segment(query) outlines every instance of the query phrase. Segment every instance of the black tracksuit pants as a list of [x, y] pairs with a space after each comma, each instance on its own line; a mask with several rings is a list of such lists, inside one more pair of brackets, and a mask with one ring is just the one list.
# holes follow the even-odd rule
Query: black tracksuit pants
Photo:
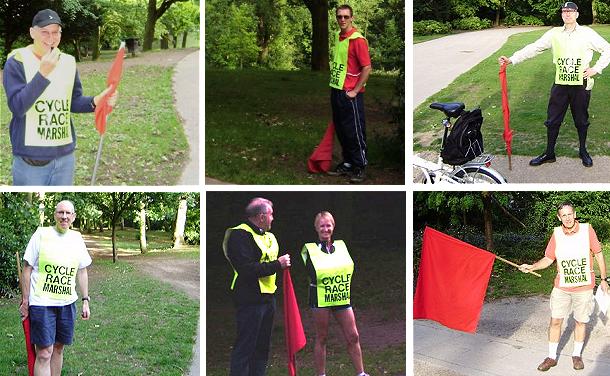
[[584, 85], [563, 85], [553, 84], [549, 101], [547, 112], [547, 120], [544, 122], [547, 127], [547, 154], [554, 154], [555, 143], [559, 133], [559, 129], [569, 106], [576, 127], [579, 135], [580, 147], [582, 151], [585, 147], [586, 137], [589, 124], [589, 116], [588, 109], [591, 95], [591, 91], [586, 89], [586, 79]]
[[358, 168], [364, 168], [368, 163], [366, 155], [367, 148], [366, 143], [366, 135], [363, 93], [359, 93], [354, 99], [350, 99], [347, 95], [345, 91], [332, 88], [331, 91], [331, 103], [333, 120], [337, 136], [341, 145], [343, 161], [349, 163]]

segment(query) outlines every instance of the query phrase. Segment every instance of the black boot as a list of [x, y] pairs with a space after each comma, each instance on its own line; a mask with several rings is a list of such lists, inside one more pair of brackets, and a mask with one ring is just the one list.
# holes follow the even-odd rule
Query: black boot
[[578, 128], [579, 142], [579, 155], [582, 161], [583, 166], [588, 167], [592, 167], [593, 163], [592, 159], [586, 149], [586, 142], [588, 127], [584, 127], [582, 128]]
[[545, 163], [551, 163], [556, 161], [554, 149], [559, 132], [559, 127], [555, 127], [547, 126], [547, 147], [546, 151], [542, 154], [534, 158], [529, 162], [530, 166], [537, 166], [541, 165]]

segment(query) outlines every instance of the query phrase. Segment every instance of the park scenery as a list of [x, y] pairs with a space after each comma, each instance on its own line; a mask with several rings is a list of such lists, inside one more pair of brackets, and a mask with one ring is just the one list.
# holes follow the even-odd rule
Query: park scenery
[[[22, 266], [24, 253], [30, 238], [38, 226], [53, 226], [55, 206], [60, 200], [69, 200], [74, 203], [76, 215], [72, 228], [81, 233], [93, 262], [88, 268], [91, 316], [89, 320], [76, 319], [73, 345], [65, 347], [64, 354], [63, 375], [199, 375], [199, 351], [195, 347], [198, 331], [199, 314], [200, 206], [198, 193], [138, 193], [132, 192], [82, 193], [0, 193], [0, 231], [1, 235], [0, 266], [0, 375], [28, 375], [28, 369], [24, 333], [18, 311], [21, 294], [19, 290], [16, 253], [20, 256]], [[81, 300], [79, 295], [77, 310], [81, 310]]]
[[[550, 49], [533, 58], [516, 65], [509, 65], [506, 70], [512, 137], [513, 171], [508, 171], [506, 142], [503, 138], [504, 127], [498, 59], [501, 55], [508, 56], [541, 37], [550, 27], [563, 25], [560, 6], [563, 2], [554, 1], [534, 2], [522, 1], [500, 2], [485, 2], [414, 1], [414, 60], [418, 59], [418, 49], [434, 44], [439, 48], [439, 56], [452, 57], [439, 60], [439, 72], [472, 58], [482, 50], [490, 50], [479, 61], [459, 72], [426, 99], [416, 103], [413, 114], [413, 148], [416, 153], [439, 152], [442, 135], [442, 113], [427, 107], [434, 102], [464, 102], [467, 109], [481, 108], [484, 119], [482, 129], [485, 151], [500, 158], [492, 165], [505, 175], [509, 182], [525, 183], [566, 182], [607, 182], [606, 164], [610, 161], [606, 137], [610, 113], [606, 100], [610, 95], [610, 82], [605, 75], [596, 75], [589, 108], [590, 125], [587, 140], [587, 148], [594, 161], [593, 168], [584, 170], [580, 164], [578, 135], [571, 115], [567, 113], [560, 130], [555, 152], [559, 163], [532, 168], [527, 161], [543, 152], [547, 140], [545, 123], [550, 90], [556, 73]], [[576, 1], [579, 8], [578, 24], [589, 26], [605, 39], [610, 41], [610, 9], [605, 1]], [[557, 175], [559, 164], [575, 170], [572, 176]], [[530, 26], [527, 32], [517, 32], [516, 26]], [[595, 52], [592, 63], [596, 62], [600, 55]], [[452, 50], [443, 54], [444, 48]], [[417, 78], [419, 73], [416, 68], [414, 73]]]
[[[268, 0], [235, 2], [224, 0], [212, 0], [205, 3], [206, 41], [205, 49], [206, 177], [237, 184], [343, 184], [348, 180], [307, 173], [307, 160], [322, 138], [331, 118], [329, 75], [329, 44], [338, 28], [334, 8], [343, 2]], [[367, 38], [371, 59], [372, 71], [364, 96], [368, 153], [367, 184], [404, 184], [404, 0], [356, 0], [347, 2], [354, 8], [354, 26]], [[341, 161], [339, 142], [335, 139], [333, 166]]]
[[[558, 218], [558, 206], [571, 201], [576, 218], [580, 224], [588, 223], [596, 232], [608, 268], [609, 263], [610, 222], [607, 215], [610, 210], [610, 192], [414, 192], [414, 208], [413, 231], [414, 318], [435, 317], [435, 321], [414, 319], [414, 375], [440, 374], [445, 375], [534, 375], [537, 367], [547, 355], [549, 319], [551, 315], [549, 300], [557, 270], [556, 263], [536, 271], [540, 276], [520, 271], [518, 265], [532, 264], [543, 258], [554, 228], [562, 225]], [[586, 329], [582, 358], [586, 367], [578, 374], [589, 375], [605, 375], [610, 373], [608, 334], [608, 314], [597, 303]], [[575, 323], [571, 315], [564, 320], [558, 347], [558, 365], [548, 372], [554, 375], [573, 374], [571, 354], [573, 350]], [[600, 270], [594, 261], [595, 285], [600, 286]], [[437, 283], [444, 287], [432, 293], [426, 288]]]
[[[405, 248], [405, 192], [208, 192], [206, 199], [207, 222], [206, 227], [206, 358], [205, 374], [211, 376], [228, 374], [231, 353], [236, 336], [235, 309], [230, 288], [234, 273], [223, 253], [222, 245], [225, 231], [245, 221], [244, 210], [251, 198], [262, 197], [273, 202], [273, 221], [271, 230], [279, 244], [279, 255], [290, 254], [291, 262], [290, 273], [306, 339], [305, 348], [296, 353], [296, 375], [315, 375], [314, 358], [315, 329], [311, 310], [308, 305], [308, 277], [300, 252], [305, 243], [318, 241], [318, 236], [314, 228], [314, 218], [319, 211], [330, 211], [336, 223], [332, 240], [344, 240], [354, 263], [351, 296], [364, 362], [364, 370], [371, 375], [407, 375], [405, 367]], [[277, 276], [276, 307], [267, 375], [286, 375], [288, 361], [285, 339], [283, 279], [281, 271]], [[349, 357], [345, 341], [338, 322], [330, 318], [326, 347], [326, 373], [340, 375], [356, 374]]]
[[[95, 96], [105, 89], [107, 76], [122, 40], [128, 43], [121, 79], [118, 86], [119, 96], [115, 109], [108, 117], [96, 182], [100, 185], [173, 185], [181, 183], [181, 175], [198, 173], [195, 171], [184, 171], [189, 160], [197, 160], [196, 151], [189, 148], [197, 147], [198, 125], [196, 116], [193, 124], [187, 123], [182, 112], [183, 92], [188, 91], [186, 98], [197, 98], [198, 90], [189, 85], [198, 75], [199, 25], [199, 0], [157, 0], [61, 1], [36, 0], [10, 3], [0, 7], [0, 62], [2, 68], [10, 51], [32, 43], [29, 32], [33, 17], [39, 9], [52, 8], [60, 15], [63, 25], [60, 49], [76, 58], [78, 71], [83, 87], [84, 95]], [[100, 140], [93, 113], [71, 114], [77, 137], [75, 185], [90, 185]], [[12, 157], [8, 126], [11, 116], [3, 89], [0, 99], [0, 184], [10, 184]], [[186, 74], [189, 80], [179, 79]], [[189, 64], [178, 64], [185, 59]], [[190, 100], [185, 107], [192, 107]]]

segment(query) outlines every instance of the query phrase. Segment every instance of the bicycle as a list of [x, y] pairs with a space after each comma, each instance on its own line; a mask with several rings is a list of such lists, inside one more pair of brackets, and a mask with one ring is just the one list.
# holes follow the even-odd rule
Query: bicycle
[[490, 154], [482, 154], [463, 164], [459, 165], [452, 165], [444, 163], [441, 154], [447, 138], [449, 130], [452, 126], [451, 119], [459, 117], [464, 111], [465, 107], [464, 103], [459, 102], [441, 103], [434, 102], [429, 107], [443, 112], [446, 117], [442, 122], [444, 130], [439, 156], [436, 163], [427, 160], [417, 155], [413, 156], [413, 167], [423, 176], [415, 183], [436, 184], [478, 184], [482, 183], [493, 184], [502, 184], [507, 182], [505, 178], [498, 172], [490, 167], [492, 161], [495, 157]]

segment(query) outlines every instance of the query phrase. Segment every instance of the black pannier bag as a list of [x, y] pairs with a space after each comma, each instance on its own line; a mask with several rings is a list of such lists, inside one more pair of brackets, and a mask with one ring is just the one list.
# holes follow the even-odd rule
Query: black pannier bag
[[461, 165], [475, 158], [483, 153], [483, 139], [481, 129], [483, 119], [481, 110], [478, 108], [471, 111], [464, 111], [453, 125], [451, 130], [445, 141], [441, 154], [444, 163], [452, 165]]

